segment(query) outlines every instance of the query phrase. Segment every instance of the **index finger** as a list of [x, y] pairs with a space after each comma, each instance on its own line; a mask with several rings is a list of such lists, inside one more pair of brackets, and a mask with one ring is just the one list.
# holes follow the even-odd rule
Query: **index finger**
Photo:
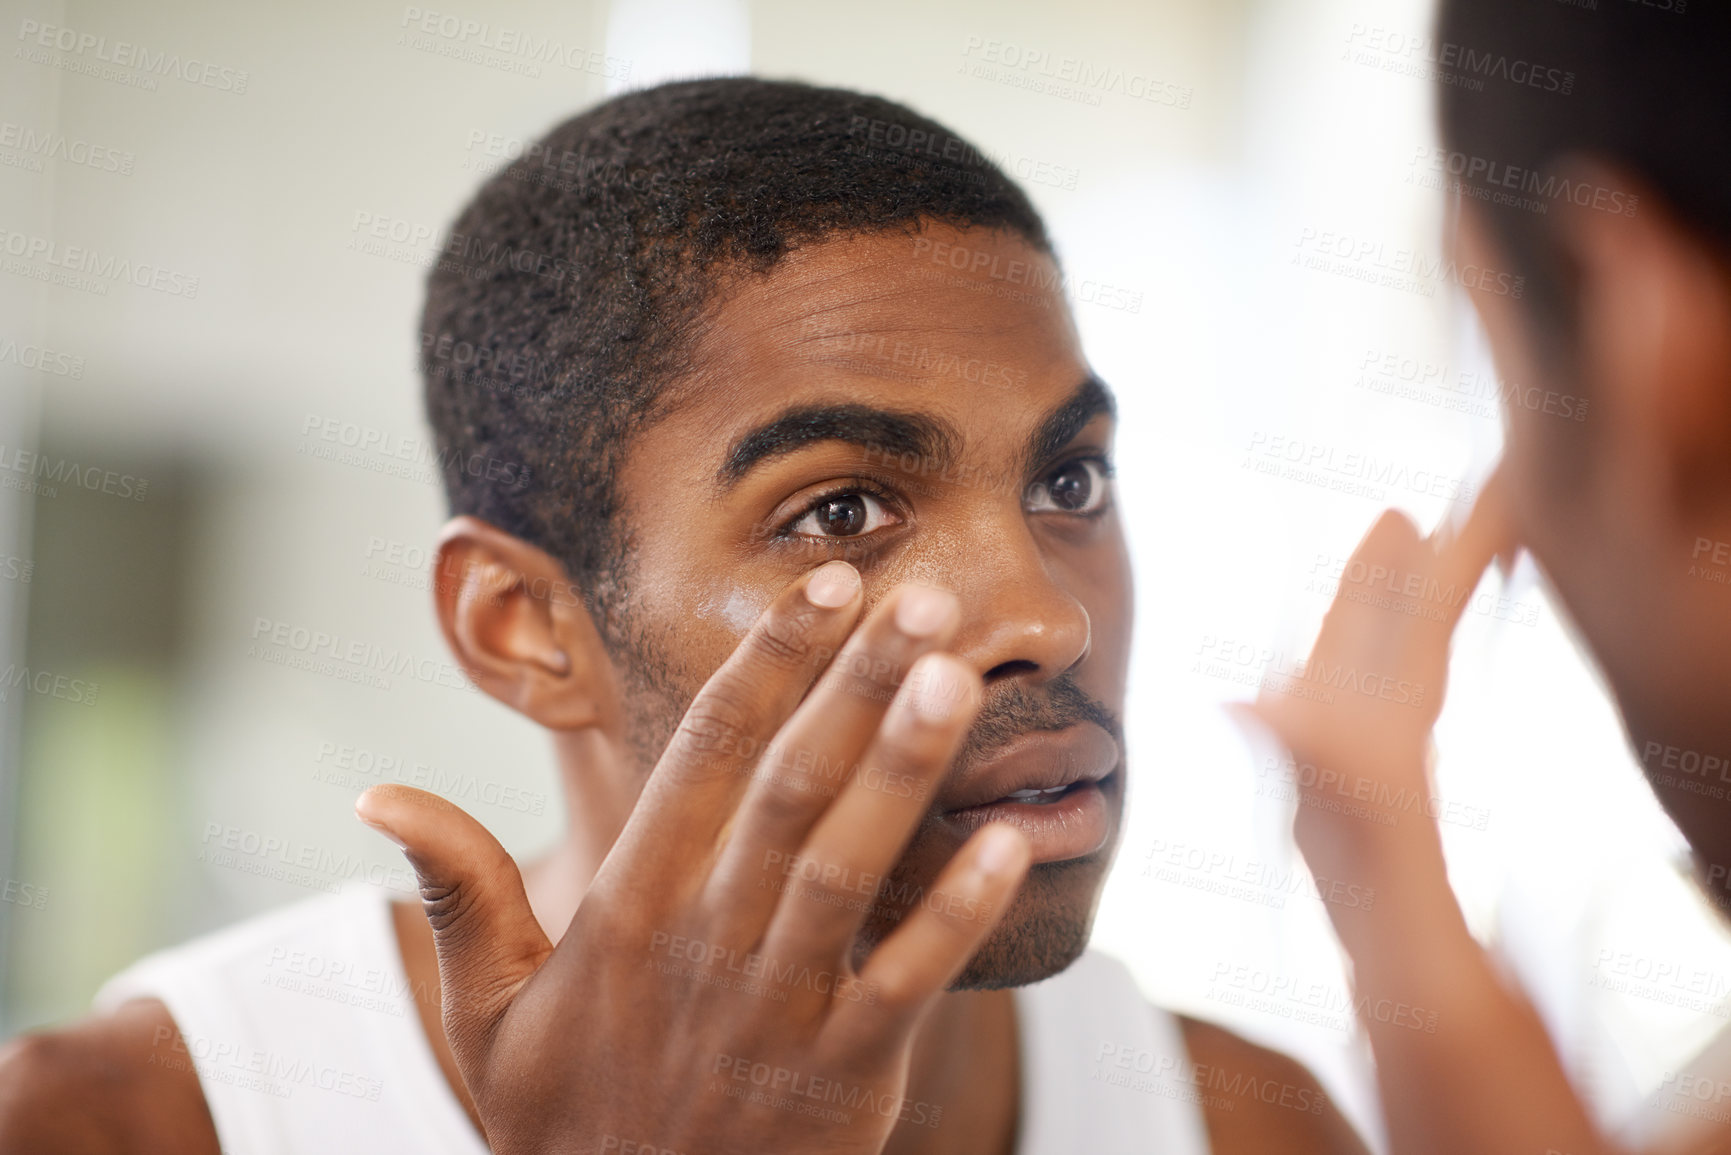
[[1438, 624], [1451, 633], [1464, 611], [1473, 591], [1494, 559], [1516, 546], [1516, 537], [1508, 505], [1507, 482], [1500, 462], [1485, 482], [1465, 521], [1456, 532], [1447, 522], [1428, 539], [1434, 554], [1434, 572], [1442, 589], [1461, 589], [1461, 597], [1444, 606], [1444, 620]]
[[676, 731], [654, 767], [607, 863], [653, 892], [694, 858], [707, 868], [711, 851], [730, 822], [751, 777], [748, 772], [848, 636], [861, 609], [861, 587], [858, 573], [845, 562], [830, 561], [784, 590], [756, 621], [727, 660], [711, 675], [687, 708]]

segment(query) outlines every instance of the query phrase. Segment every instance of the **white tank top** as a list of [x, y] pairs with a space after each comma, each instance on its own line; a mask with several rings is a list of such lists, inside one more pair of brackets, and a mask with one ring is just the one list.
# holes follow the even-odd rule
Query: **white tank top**
[[[155, 1039], [150, 1061], [197, 1072], [225, 1155], [487, 1155], [487, 1147], [446, 1081], [420, 1023], [399, 951], [386, 893], [368, 888], [305, 901], [147, 957], [108, 981], [95, 997], [95, 1010], [105, 1013], [134, 998], [160, 998], [172, 1015], [183, 1040]], [[1014, 991], [1021, 1043], [1021, 1123], [1016, 1155], [1208, 1154], [1197, 1088], [1177, 1020], [1147, 1003], [1123, 964], [1091, 950], [1057, 977]]]

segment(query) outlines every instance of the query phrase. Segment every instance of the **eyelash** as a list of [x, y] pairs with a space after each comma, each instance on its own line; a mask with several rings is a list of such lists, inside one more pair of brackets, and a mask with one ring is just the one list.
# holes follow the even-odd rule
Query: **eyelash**
[[[855, 475], [812, 497], [795, 513], [786, 519], [772, 536], [778, 541], [826, 541], [839, 547], [851, 542], [857, 543], [877, 534], [846, 538], [819, 538], [793, 532], [793, 527], [826, 502], [854, 494], [865, 494], [881, 502], [899, 517], [906, 517], [905, 505], [900, 497], [876, 479], [862, 475]], [[1048, 477], [1073, 464], [1092, 461], [1098, 468], [1104, 481], [1111, 482], [1116, 476], [1115, 464], [1109, 455], [1101, 453], [1079, 455], [1054, 464], [1043, 476]], [[1095, 521], [1111, 507], [1109, 501], [1093, 513], [1069, 515]]]
[[[805, 540], [808, 535], [793, 533], [793, 527], [825, 503], [848, 495], [861, 494], [873, 497], [899, 517], [906, 517], [903, 500], [875, 479], [860, 474], [843, 480], [836, 485], [812, 497], [777, 529], [774, 536], [778, 539]], [[827, 539], [839, 544], [862, 540], [863, 537]]]

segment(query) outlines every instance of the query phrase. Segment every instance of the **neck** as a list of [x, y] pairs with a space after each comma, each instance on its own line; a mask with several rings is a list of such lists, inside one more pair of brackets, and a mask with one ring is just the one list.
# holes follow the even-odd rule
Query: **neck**
[[926, 1155], [939, 1152], [975, 1155], [1012, 1155], [1021, 1109], [1018, 1025], [1011, 991], [946, 992], [916, 1033], [902, 1118], [883, 1150], [884, 1155]]

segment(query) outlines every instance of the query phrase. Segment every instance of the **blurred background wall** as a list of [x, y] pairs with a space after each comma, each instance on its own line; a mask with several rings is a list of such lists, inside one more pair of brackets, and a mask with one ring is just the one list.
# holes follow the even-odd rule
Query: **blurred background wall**
[[[1232, 1025], [1311, 1062], [1362, 1126], [1377, 1133], [1364, 1052], [1323, 912], [1289, 846], [1290, 790], [1217, 708], [1304, 654], [1349, 550], [1382, 505], [1401, 505], [1427, 524], [1458, 513], [1498, 448], [1497, 383], [1451, 271], [1439, 265], [1451, 198], [1430, 121], [1428, 5], [1420, 0], [1145, 0], [796, 3], [786, 0], [446, 3], [314, 0], [291, 6], [6, 0], [0, 93], [0, 837], [0, 1035], [78, 1016], [102, 979], [148, 950], [334, 886], [408, 887], [397, 852], [351, 817], [353, 795], [391, 777], [438, 789], [472, 810], [520, 854], [552, 841], [558, 809], [550, 755], [532, 726], [458, 683], [429, 611], [427, 550], [443, 517], [414, 372], [421, 281], [439, 234], [481, 179], [555, 122], [615, 91], [672, 76], [741, 71], [857, 87], [905, 101], [967, 135], [1021, 180], [1054, 227], [1090, 356], [1123, 404], [1119, 489], [1137, 552], [1138, 640], [1128, 721], [1134, 769], [1131, 821], [1096, 940], [1131, 960], [1152, 998]], [[1525, 566], [1485, 587], [1463, 627], [1439, 774], [1451, 868], [1475, 926], [1533, 988], [1577, 1079], [1610, 1125], [1649, 1128], [1666, 1077], [1726, 1025], [1731, 952], [1677, 872], [1679, 841], [1643, 790], [1596, 680]], [[319, 634], [407, 659], [404, 675], [306, 661]], [[505, 31], [562, 43], [565, 62], [535, 62], [498, 46]], [[127, 275], [68, 272], [70, 246]], [[150, 68], [159, 53], [199, 67]]]

